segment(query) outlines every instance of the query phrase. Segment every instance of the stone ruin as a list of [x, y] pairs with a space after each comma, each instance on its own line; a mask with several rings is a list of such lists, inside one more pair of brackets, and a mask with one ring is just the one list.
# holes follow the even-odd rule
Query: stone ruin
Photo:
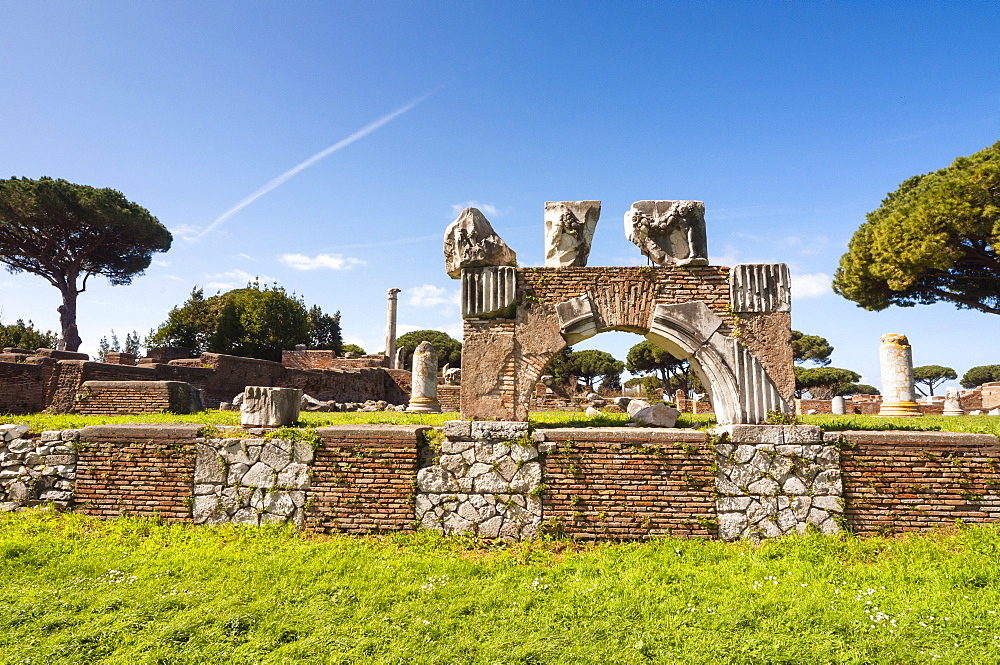
[[467, 207], [447, 229], [444, 244], [446, 273], [461, 281], [461, 300], [464, 325], [461, 412], [464, 419], [526, 421], [530, 401], [545, 364], [558, 350], [608, 330], [638, 333], [677, 357], [687, 359], [709, 393], [719, 424], [753, 424], [765, 422], [769, 412], [791, 413], [794, 395], [793, 357], [790, 342], [790, 277], [785, 264], [741, 264], [730, 268], [709, 265], [702, 201], [637, 201], [625, 215], [626, 235], [656, 267], [586, 267], [591, 241], [600, 211], [600, 201], [567, 201], [545, 203], [546, 268], [517, 268], [513, 251], [501, 240], [480, 210]]

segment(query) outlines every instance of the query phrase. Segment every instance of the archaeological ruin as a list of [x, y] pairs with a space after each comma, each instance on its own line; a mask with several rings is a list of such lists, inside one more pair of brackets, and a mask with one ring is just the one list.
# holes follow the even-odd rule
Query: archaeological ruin
[[687, 359], [711, 395], [719, 424], [761, 424], [770, 412], [790, 413], [795, 392], [790, 337], [790, 278], [785, 264], [742, 264], [731, 268], [708, 265], [703, 203], [695, 201], [637, 201], [625, 215], [626, 234], [656, 266], [640, 267], [586, 267], [601, 202], [546, 202], [546, 268], [517, 268], [515, 254], [499, 237], [479, 210], [468, 208], [447, 228], [444, 245], [446, 272], [461, 282], [464, 359], [461, 405], [463, 418], [524, 421], [543, 367], [558, 350], [608, 330], [638, 333], [677, 357]]

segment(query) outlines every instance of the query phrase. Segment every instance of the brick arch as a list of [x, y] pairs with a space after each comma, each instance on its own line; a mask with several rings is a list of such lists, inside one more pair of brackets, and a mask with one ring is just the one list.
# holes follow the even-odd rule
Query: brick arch
[[[462, 309], [465, 322], [463, 356], [462, 417], [526, 421], [532, 393], [546, 363], [560, 349], [602, 332], [617, 330], [641, 334], [680, 357], [690, 360], [697, 375], [709, 389], [721, 423], [761, 422], [769, 409], [787, 411], [792, 385], [785, 379], [779, 389], [767, 371], [786, 362], [791, 376], [791, 349], [767, 368], [751, 352], [787, 345], [790, 323], [787, 312], [775, 320], [770, 312], [763, 311], [768, 326], [760, 325], [752, 311], [746, 319], [748, 331], [778, 329], [779, 341], [748, 335], [738, 342], [733, 330], [745, 316], [733, 317], [729, 269], [715, 266], [691, 266], [682, 268], [579, 268], [481, 269], [468, 279], [463, 271], [463, 303], [490, 303], [491, 311], [483, 311], [485, 307]], [[477, 296], [467, 284], [491, 291]], [[511, 301], [496, 296], [502, 292], [511, 293]]]

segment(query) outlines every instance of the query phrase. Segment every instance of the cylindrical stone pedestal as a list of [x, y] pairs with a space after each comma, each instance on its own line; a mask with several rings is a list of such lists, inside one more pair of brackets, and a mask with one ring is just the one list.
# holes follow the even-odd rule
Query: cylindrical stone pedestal
[[964, 414], [957, 388], [947, 388], [945, 400], [943, 406], [943, 411], [942, 415], [947, 416], [960, 416]]
[[912, 350], [905, 335], [887, 334], [882, 336], [879, 353], [883, 396], [879, 416], [903, 417], [922, 416], [915, 400], [912, 359]]
[[844, 397], [840, 396], [833, 396], [831, 403], [831, 413], [834, 415], [846, 415], [846, 403]]
[[411, 383], [411, 398], [406, 411], [413, 413], [441, 413], [442, 409], [437, 398], [437, 375], [438, 359], [435, 347], [426, 340], [419, 344], [414, 352], [412, 360]]

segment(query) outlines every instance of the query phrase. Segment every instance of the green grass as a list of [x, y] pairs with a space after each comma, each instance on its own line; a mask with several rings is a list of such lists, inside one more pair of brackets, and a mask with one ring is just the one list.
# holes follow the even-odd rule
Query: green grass
[[1000, 531], [988, 526], [896, 539], [806, 536], [785, 538], [758, 546], [663, 538], [645, 543], [581, 545], [564, 540], [501, 545], [427, 533], [384, 537], [308, 536], [277, 528], [197, 527], [131, 519], [105, 521], [42, 510], [0, 516], [0, 663], [6, 664], [355, 663], [445, 664], [618, 663], [1000, 663]]
[[[1000, 416], [965, 416], [957, 417], [925, 416], [917, 418], [882, 418], [875, 416], [845, 416], [815, 415], [798, 417], [799, 423], [819, 425], [828, 431], [856, 430], [902, 430], [967, 432], [1000, 435]], [[67, 414], [0, 415], [0, 424], [12, 423], [29, 425], [32, 432], [81, 428], [88, 425], [120, 423], [195, 423], [209, 425], [240, 425], [240, 414], [236, 411], [207, 410], [195, 414], [183, 415], [166, 413], [110, 416], [90, 416]], [[397, 412], [301, 412], [298, 425], [304, 427], [317, 427], [342, 424], [409, 424], [439, 426], [446, 421], [460, 418], [459, 413], [429, 414], [412, 414]], [[605, 413], [601, 416], [590, 418], [580, 412], [564, 411], [532, 412], [528, 418], [534, 428], [606, 426], [623, 426], [629, 421], [625, 413]], [[677, 427], [703, 429], [716, 425], [714, 415], [684, 413], [677, 421]]]
[[[109, 416], [65, 414], [0, 415], [0, 424], [28, 424], [31, 432], [37, 433], [48, 430], [78, 429], [90, 425], [134, 423], [193, 423], [209, 425], [240, 426], [240, 413], [236, 411], [222, 411], [209, 409], [195, 414], [182, 414], [163, 413]], [[439, 426], [446, 421], [460, 418], [459, 413], [429, 414], [410, 414], [398, 412], [301, 412], [298, 425], [304, 427], [317, 427], [344, 424], [409, 424]]]
[[1000, 416], [956, 416], [952, 417], [934, 416], [926, 416], [906, 418], [887, 418], [875, 416], [849, 415], [850, 416], [814, 415], [812, 416], [799, 416], [798, 420], [804, 424], [820, 425], [826, 431], [861, 430], [901, 430], [924, 431], [943, 431], [992, 434], [1000, 437]]
[[[195, 414], [181, 415], [166, 413], [113, 416], [94, 416], [67, 414], [0, 415], [0, 424], [27, 424], [34, 433], [49, 430], [77, 429], [90, 425], [124, 423], [193, 423], [209, 425], [240, 425], [240, 414], [236, 411], [206, 410]], [[446, 421], [461, 418], [459, 413], [429, 414], [411, 414], [399, 412], [301, 412], [298, 425], [304, 427], [316, 427], [344, 424], [402, 424], [440, 426]], [[553, 411], [530, 413], [530, 421], [534, 427], [609, 426], [622, 426], [629, 421], [626, 413], [607, 413], [600, 417], [590, 418], [579, 412]], [[695, 427], [715, 422], [713, 416], [683, 414], [678, 421], [678, 427]]]

